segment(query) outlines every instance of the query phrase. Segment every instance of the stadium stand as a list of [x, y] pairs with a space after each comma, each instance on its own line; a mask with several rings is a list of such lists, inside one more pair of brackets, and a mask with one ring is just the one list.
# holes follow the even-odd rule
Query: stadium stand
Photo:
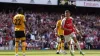
[[[38, 6], [33, 5], [33, 8], [32, 7], [32, 6], [28, 5], [16, 4], [10, 5], [12, 4], [3, 4], [5, 6], [2, 6], [2, 4], [0, 6], [5, 9], [1, 10], [3, 9], [0, 9], [0, 47], [14, 47], [14, 30], [12, 22], [13, 17], [16, 13], [14, 7], [14, 5], [16, 9], [17, 7], [22, 6], [25, 10], [24, 15], [26, 16], [27, 24], [29, 27], [31, 31], [31, 33], [26, 29], [27, 44], [27, 48], [28, 50], [33, 49], [54, 49], [56, 48], [56, 44], [57, 44], [56, 38], [54, 34], [54, 31], [55, 25], [58, 19], [60, 19], [59, 15], [60, 16], [63, 12], [64, 14], [64, 10], [69, 9], [73, 12], [70, 12], [72, 13], [72, 17], [73, 17], [75, 22], [73, 22], [77, 25], [78, 29], [82, 32], [83, 39], [80, 39], [80, 38], [78, 35], [77, 38], [79, 40], [80, 44], [83, 49], [100, 49], [100, 26], [99, 28], [100, 24], [100, 16], [97, 11], [96, 11], [97, 13], [91, 12], [90, 8], [86, 8], [88, 9], [86, 12], [86, 9], [79, 8], [70, 7], [67, 8], [63, 6], [62, 7], [60, 6], [47, 6], [49, 7], [42, 5], [43, 6], [37, 5]], [[76, 10], [74, 12], [73, 9], [73, 8]], [[76, 9], [77, 9], [78, 9], [77, 12]], [[94, 9], [95, 12], [96, 9]], [[8, 48], [11, 49], [13, 48]], [[31, 8], [32, 8], [31, 10], [30, 8]], [[57, 10], [58, 9], [60, 10]], [[80, 10], [81, 9], [83, 10]], [[81, 11], [83, 12], [80, 12]]]

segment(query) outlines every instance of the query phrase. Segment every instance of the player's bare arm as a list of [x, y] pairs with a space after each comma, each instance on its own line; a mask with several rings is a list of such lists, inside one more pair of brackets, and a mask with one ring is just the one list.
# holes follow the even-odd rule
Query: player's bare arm
[[54, 29], [56, 37], [57, 35], [58, 37], [58, 30], [59, 26], [58, 25], [58, 21], [55, 29]]
[[81, 33], [78, 29], [76, 25], [74, 23], [74, 28], [75, 28], [77, 35], [78, 33], [80, 37], [83, 38]]

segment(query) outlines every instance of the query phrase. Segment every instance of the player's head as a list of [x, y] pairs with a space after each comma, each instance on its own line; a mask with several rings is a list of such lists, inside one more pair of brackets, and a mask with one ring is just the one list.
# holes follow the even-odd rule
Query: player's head
[[19, 14], [23, 14], [23, 8], [21, 7], [20, 6], [17, 10], [18, 15]]
[[65, 11], [65, 16], [68, 17], [70, 17], [70, 11], [68, 10]]
[[61, 16], [61, 18], [62, 20], [65, 16], [63, 13]]

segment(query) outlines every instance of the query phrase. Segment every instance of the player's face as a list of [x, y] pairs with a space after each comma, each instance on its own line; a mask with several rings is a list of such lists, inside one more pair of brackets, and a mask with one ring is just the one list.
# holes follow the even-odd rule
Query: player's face
[[70, 12], [66, 12], [65, 15], [66, 17], [70, 17]]
[[65, 16], [61, 16], [61, 19], [65, 18], [63, 17]]

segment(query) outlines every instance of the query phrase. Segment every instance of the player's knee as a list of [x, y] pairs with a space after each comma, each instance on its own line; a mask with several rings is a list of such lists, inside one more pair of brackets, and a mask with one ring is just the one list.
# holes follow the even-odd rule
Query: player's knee
[[25, 41], [23, 41], [22, 44], [23, 47], [26, 47], [27, 45]]

